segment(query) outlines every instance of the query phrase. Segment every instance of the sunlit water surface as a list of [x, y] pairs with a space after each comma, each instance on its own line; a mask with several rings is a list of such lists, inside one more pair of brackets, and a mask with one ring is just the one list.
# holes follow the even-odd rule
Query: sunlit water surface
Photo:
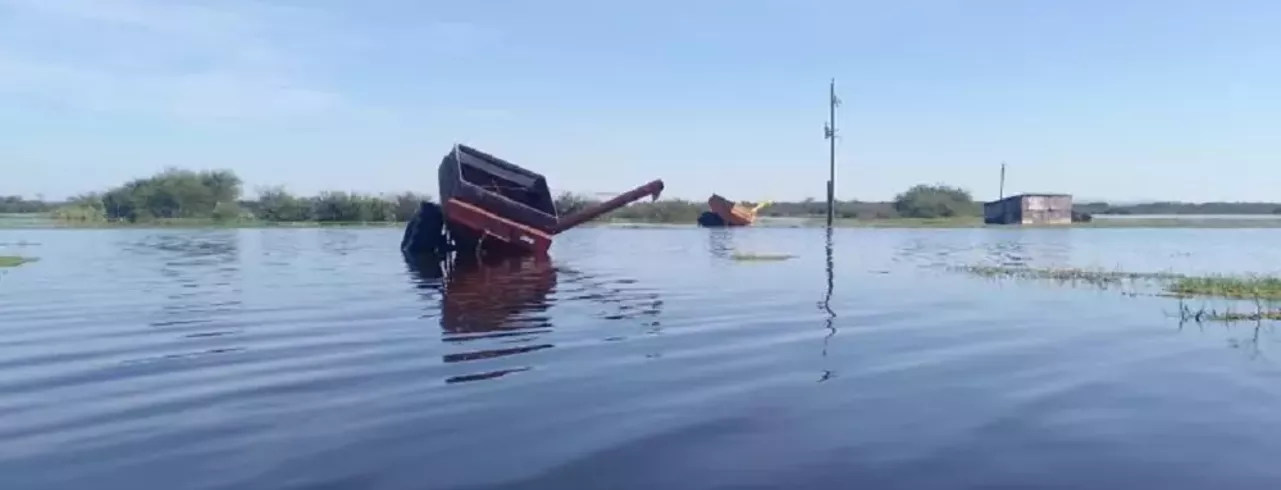
[[[400, 229], [227, 230], [0, 230], [0, 252], [42, 259], [0, 274], [0, 489], [306, 489], [1115, 488], [1281, 488], [1281, 373], [1272, 325], [1181, 324], [1177, 300], [1131, 291], [985, 279], [945, 270], [954, 265], [1073, 267], [1198, 273], [1281, 272], [1281, 229], [891, 230], [756, 229], [577, 229], [558, 238], [550, 258], [460, 268], [443, 277], [428, 264], [405, 263], [397, 251]], [[788, 262], [733, 261], [734, 253], [795, 254]]]

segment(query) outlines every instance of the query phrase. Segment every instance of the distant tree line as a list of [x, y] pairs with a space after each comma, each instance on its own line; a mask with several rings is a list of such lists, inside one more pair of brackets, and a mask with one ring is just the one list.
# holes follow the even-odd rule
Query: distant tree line
[[[376, 195], [338, 191], [326, 191], [314, 196], [295, 196], [279, 186], [259, 189], [256, 198], [247, 199], [242, 196], [243, 181], [230, 170], [195, 171], [178, 169], [168, 169], [150, 177], [135, 179], [103, 192], [77, 196], [62, 202], [26, 199], [18, 196], [0, 196], [0, 214], [46, 213], [63, 220], [93, 222], [144, 222], [187, 219], [225, 221], [306, 222], [401, 222], [410, 220], [422, 200], [431, 201], [431, 196], [407, 192], [396, 195]], [[976, 217], [981, 215], [982, 207], [967, 190], [940, 184], [914, 186], [887, 202], [849, 200], [835, 202], [836, 218], [869, 220], [907, 218], [937, 219]], [[1221, 202], [1201, 203], [1160, 202], [1125, 205], [1091, 202], [1075, 204], [1074, 211], [1091, 214], [1246, 214], [1281, 214], [1281, 203], [1246, 202], [1232, 203]], [[638, 202], [619, 209], [601, 218], [625, 221], [680, 223], [693, 223], [708, 206], [701, 200], [664, 199], [653, 202]], [[826, 215], [826, 203], [812, 198], [795, 202], [776, 202], [760, 210], [763, 217], [820, 217]], [[600, 200], [575, 193], [561, 193], [555, 201], [562, 216], [595, 204]]]
[[[837, 218], [843, 219], [950, 218], [975, 217], [981, 215], [981, 205], [974, 201], [968, 191], [943, 185], [918, 185], [900, 194], [891, 202], [842, 201], [835, 202], [834, 213]], [[693, 223], [701, 213], [708, 210], [707, 202], [672, 199], [653, 202], [639, 202], [624, 207], [602, 218], [626, 221]], [[826, 216], [827, 208], [826, 202], [810, 198], [799, 202], [775, 202], [760, 210], [759, 215], [771, 217], [813, 217]], [[597, 203], [599, 200], [572, 193], [562, 193], [556, 200], [557, 209], [563, 215]], [[756, 203], [746, 202], [750, 206]]]
[[1250, 215], [1281, 214], [1281, 203], [1257, 202], [1219, 202], [1197, 203], [1169, 202], [1157, 202], [1122, 205], [1114, 205], [1103, 202], [1076, 203], [1074, 209], [1092, 214], [1137, 215]]
[[[915, 186], [895, 196], [893, 200], [887, 202], [848, 200], [834, 203], [834, 215], [840, 219], [880, 220], [891, 219], [936, 219], [982, 217], [982, 202], [974, 200], [970, 192], [960, 188], [941, 184]], [[1114, 205], [1101, 202], [1075, 203], [1073, 211], [1081, 214], [1190, 215], [1246, 215], [1281, 214], [1281, 203], [1251, 202], [1220, 202], [1198, 203], [1162, 202], [1122, 205]], [[705, 201], [661, 200], [654, 203], [643, 202], [630, 205], [611, 214], [605, 218], [625, 220], [664, 222], [691, 222], [707, 208]], [[808, 217], [813, 218], [826, 216], [827, 206], [825, 201], [810, 198], [802, 201], [790, 202], [774, 202], [760, 211], [760, 216], [775, 217]], [[566, 193], [557, 198], [557, 208], [563, 212], [580, 209], [598, 201], [581, 195]]]
[[418, 207], [418, 203], [431, 197], [408, 192], [393, 196], [382, 196], [336, 191], [330, 191], [306, 197], [292, 195], [279, 186], [260, 190], [257, 199], [242, 199], [242, 180], [229, 170], [199, 171], [169, 169], [150, 177], [136, 179], [101, 193], [93, 193], [75, 197], [48, 210], [54, 218], [71, 221], [142, 223], [167, 220], [208, 220], [224, 222], [257, 220], [272, 222], [396, 222], [409, 220]]
[[29, 200], [19, 196], [0, 196], [0, 214], [21, 214], [46, 213], [52, 210], [55, 206], [55, 204], [39, 200]]

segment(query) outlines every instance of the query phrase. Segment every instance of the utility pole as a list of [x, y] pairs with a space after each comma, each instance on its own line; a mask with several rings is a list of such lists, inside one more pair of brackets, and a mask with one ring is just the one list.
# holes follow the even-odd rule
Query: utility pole
[[835, 157], [836, 137], [836, 108], [840, 105], [840, 101], [835, 92], [835, 83], [834, 78], [830, 81], [829, 92], [829, 120], [824, 129], [825, 135], [825, 139], [829, 139], [829, 179], [827, 182], [827, 227], [833, 226], [835, 197], [835, 175], [836, 161]]
[[1003, 189], [1004, 189], [1005, 178], [1006, 170], [1006, 166], [1004, 162], [1002, 162], [1001, 165], [1000, 175], [999, 194], [998, 200], [1002, 200], [1004, 197]]

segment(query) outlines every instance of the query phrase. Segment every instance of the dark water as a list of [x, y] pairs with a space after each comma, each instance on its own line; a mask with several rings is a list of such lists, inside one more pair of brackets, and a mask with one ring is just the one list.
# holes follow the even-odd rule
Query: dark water
[[[550, 262], [528, 260], [455, 271], [448, 279], [404, 262], [396, 251], [400, 230], [0, 230], [0, 250], [43, 259], [0, 275], [0, 489], [306, 489], [1112, 488], [1275, 488], [1281, 484], [1281, 366], [1271, 325], [1179, 324], [1173, 299], [1038, 283], [991, 281], [943, 271], [938, 266], [981, 263], [1065, 265], [1143, 270], [1271, 272], [1281, 268], [1281, 230], [837, 230], [826, 254], [824, 230], [576, 230], [559, 239]], [[792, 261], [750, 263], [730, 260], [732, 252], [796, 253]]]

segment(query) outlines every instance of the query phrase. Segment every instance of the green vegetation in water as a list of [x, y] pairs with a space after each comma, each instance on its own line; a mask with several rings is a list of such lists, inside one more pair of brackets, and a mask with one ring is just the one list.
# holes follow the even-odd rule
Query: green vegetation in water
[[999, 278], [1046, 280], [1064, 283], [1081, 283], [1099, 286], [1106, 286], [1143, 281], [1155, 283], [1168, 295], [1179, 297], [1209, 297], [1230, 299], [1281, 300], [1281, 278], [1270, 276], [1234, 276], [1222, 275], [1194, 276], [1165, 272], [1139, 272], [1079, 269], [1075, 268], [1034, 268], [1022, 266], [958, 266], [950, 269], [982, 277]]
[[759, 262], [784, 261], [792, 259], [796, 257], [795, 255], [787, 254], [768, 254], [736, 252], [730, 256], [731, 259], [737, 261], [752, 261]]
[[[1194, 276], [1165, 272], [1136, 272], [1063, 268], [1035, 268], [1020, 266], [960, 266], [949, 269], [987, 278], [1043, 280], [1053, 281], [1061, 284], [1086, 285], [1106, 289], [1123, 285], [1145, 283], [1157, 286], [1162, 292], [1154, 295], [1180, 298], [1178, 317], [1181, 322], [1244, 322], [1281, 321], [1281, 308], [1274, 303], [1281, 300], [1281, 278], [1269, 276], [1232, 276], [1222, 275]], [[1193, 309], [1183, 301], [1191, 298], [1211, 298], [1237, 301], [1244, 300], [1253, 302], [1253, 308], [1242, 310], [1230, 306], [1220, 309], [1203, 306]], [[1139, 293], [1126, 293], [1133, 296]]]
[[34, 262], [36, 259], [27, 257], [13, 256], [0, 256], [0, 268], [7, 268], [16, 267], [30, 262]]
[[1160, 272], [1153, 273], [1133, 272], [1114, 270], [1097, 270], [1074, 268], [1034, 268], [1023, 266], [957, 266], [950, 269], [982, 277], [997, 278], [1044, 280], [1060, 282], [1083, 283], [1097, 285], [1112, 285], [1141, 280], [1167, 280], [1185, 277], [1178, 274]]
[[1242, 277], [1224, 276], [1205, 276], [1195, 277], [1183, 276], [1175, 278], [1165, 286], [1167, 291], [1173, 294], [1183, 296], [1197, 296], [1242, 299], [1281, 300], [1281, 278], [1268, 276], [1246, 276]]

